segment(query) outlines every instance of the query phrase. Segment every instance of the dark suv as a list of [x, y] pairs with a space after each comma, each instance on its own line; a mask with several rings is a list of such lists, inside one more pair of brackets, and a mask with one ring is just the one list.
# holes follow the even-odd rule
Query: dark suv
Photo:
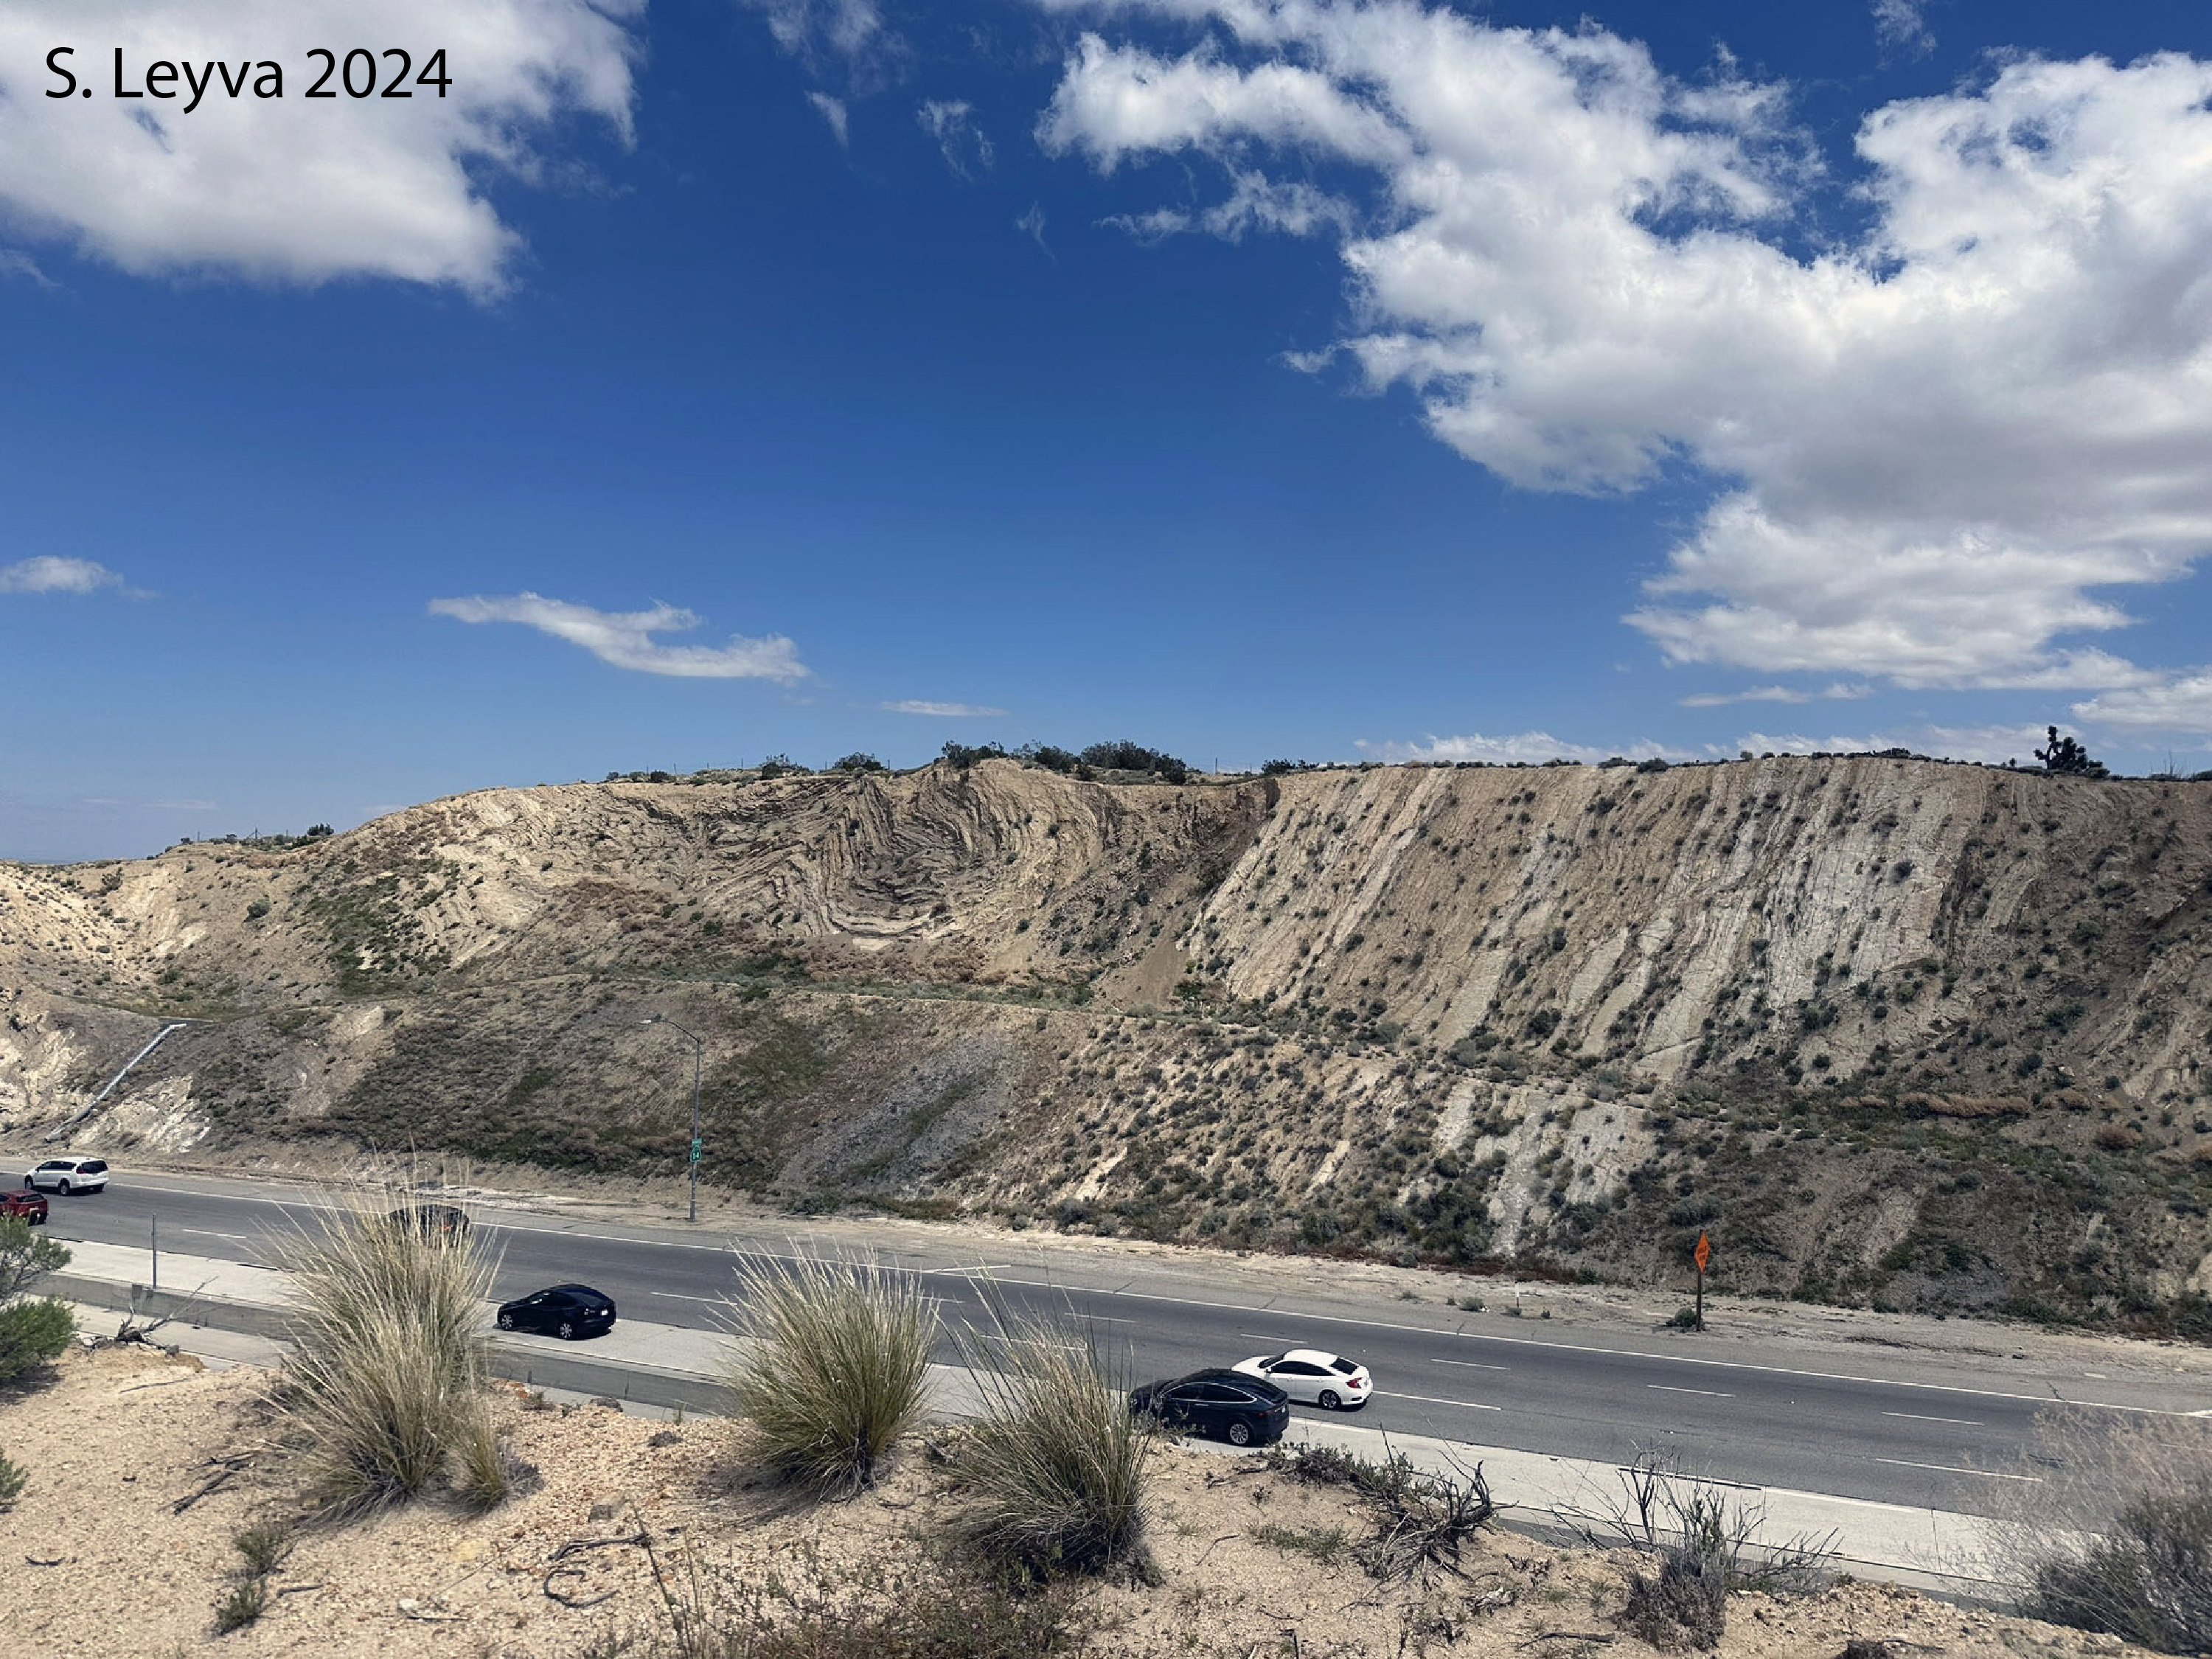
[[1213, 1368], [1137, 1388], [1129, 1397], [1132, 1414], [1150, 1414], [1171, 1429], [1217, 1435], [1238, 1446], [1267, 1445], [1281, 1437], [1290, 1421], [1288, 1395], [1273, 1385], [1227, 1369]]
[[467, 1237], [472, 1224], [465, 1212], [453, 1206], [432, 1203], [406, 1206], [391, 1212], [383, 1220], [396, 1228], [417, 1230], [425, 1238], [459, 1241]]

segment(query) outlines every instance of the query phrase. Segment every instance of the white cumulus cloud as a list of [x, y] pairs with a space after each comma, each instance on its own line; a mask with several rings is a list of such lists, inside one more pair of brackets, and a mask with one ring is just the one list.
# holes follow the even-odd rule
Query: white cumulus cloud
[[[240, 0], [217, 7], [195, 0], [113, 0], [93, 9], [72, 0], [10, 0], [0, 11], [0, 208], [19, 236], [58, 242], [135, 274], [220, 273], [301, 285], [357, 276], [452, 285], [481, 295], [499, 290], [519, 241], [484, 195], [487, 179], [538, 177], [555, 126], [578, 113], [628, 140], [637, 42], [629, 26], [643, 14], [644, 0]], [[312, 47], [406, 50], [415, 75], [443, 47], [447, 95], [409, 81], [410, 98], [306, 99], [321, 65]], [[281, 67], [283, 98], [228, 97], [217, 79], [188, 113], [189, 88], [174, 100], [113, 97], [117, 50], [130, 86], [143, 91], [151, 62]], [[61, 45], [76, 48], [65, 63], [94, 95], [48, 99], [47, 52]], [[392, 84], [399, 60], [378, 58], [379, 92]]]
[[586, 648], [601, 660], [625, 670], [680, 678], [764, 678], [787, 684], [806, 678], [810, 672], [799, 661], [793, 642], [785, 636], [733, 637], [726, 646], [666, 645], [653, 637], [658, 634], [687, 632], [702, 626], [703, 619], [689, 610], [661, 604], [635, 613], [609, 612], [526, 592], [510, 596], [439, 599], [429, 602], [429, 613], [471, 623], [507, 623], [522, 624]]
[[1857, 240], [1808, 254], [1800, 236], [1836, 181], [1789, 119], [1789, 88], [1719, 75], [1693, 82], [1663, 72], [1644, 46], [1599, 30], [1519, 30], [1412, 2], [1162, 0], [1105, 14], [1179, 16], [1206, 32], [1188, 51], [1084, 34], [1038, 124], [1042, 144], [1111, 173], [1154, 161], [1207, 164], [1228, 188], [1216, 217], [1179, 206], [1131, 215], [1133, 228], [1236, 234], [1313, 173], [1369, 181], [1348, 221], [1313, 211], [1304, 228], [1329, 234], [1347, 275], [1352, 325], [1330, 349], [1297, 355], [1297, 368], [1346, 359], [1375, 387], [1410, 387], [1437, 438], [1519, 486], [1597, 494], [1635, 491], [1674, 467], [1702, 473], [1714, 493], [1630, 618], [1671, 661], [1780, 674], [1869, 675], [1908, 687], [2130, 687], [2161, 678], [2082, 640], [2125, 629], [2127, 590], [2185, 578], [2212, 534], [2212, 64], [2168, 52], [2132, 62], [2009, 60], [1977, 85], [1871, 110], [1856, 131], [1856, 167], [1872, 216]]
[[2150, 731], [2212, 735], [2212, 665], [2174, 676], [2160, 683], [2112, 690], [2071, 706], [2073, 714], [2081, 720], [2110, 728], [2122, 728], [2132, 733]]
[[117, 573], [95, 562], [71, 557], [38, 556], [0, 567], [0, 594], [64, 592], [83, 594], [106, 588], [123, 588], [125, 580]]

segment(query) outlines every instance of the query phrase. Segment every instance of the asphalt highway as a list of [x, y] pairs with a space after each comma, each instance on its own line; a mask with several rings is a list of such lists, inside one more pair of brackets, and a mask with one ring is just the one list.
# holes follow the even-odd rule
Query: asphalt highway
[[[1073, 1320], [1135, 1382], [1302, 1346], [1346, 1352], [1372, 1368], [1379, 1395], [1352, 1419], [1361, 1426], [1617, 1463], [1657, 1448], [1705, 1478], [1972, 1514], [1996, 1513], [2008, 1483], [2037, 1476], [2028, 1443], [2032, 1419], [2057, 1399], [2127, 1411], [2212, 1410], [2212, 1387], [2198, 1378], [2148, 1383], [1953, 1358], [1929, 1358], [1845, 1350], [1719, 1349], [1695, 1336], [1460, 1313], [1432, 1304], [1255, 1293], [1253, 1285], [1186, 1261], [1151, 1272], [1121, 1261], [1013, 1250], [979, 1261], [971, 1242], [915, 1249], [915, 1229], [901, 1229], [887, 1264], [924, 1276], [949, 1326], [990, 1327], [988, 1297], [1007, 1310]], [[477, 1236], [501, 1256], [495, 1295], [512, 1297], [556, 1282], [584, 1281], [611, 1296], [627, 1318], [683, 1328], [721, 1324], [734, 1248], [787, 1255], [800, 1224], [747, 1236], [599, 1223], [477, 1207]], [[164, 1251], [265, 1264], [271, 1228], [315, 1221], [315, 1201], [290, 1188], [163, 1174], [123, 1180], [100, 1196], [53, 1200], [52, 1234], [118, 1245], [147, 1245], [155, 1221]]]

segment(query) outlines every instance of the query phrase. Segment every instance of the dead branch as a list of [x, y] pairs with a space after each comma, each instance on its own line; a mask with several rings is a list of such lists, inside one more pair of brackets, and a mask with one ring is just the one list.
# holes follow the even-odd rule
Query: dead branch
[[204, 1460], [203, 1467], [215, 1466], [216, 1472], [198, 1488], [173, 1502], [172, 1514], [181, 1515], [202, 1499], [222, 1489], [252, 1464], [263, 1449], [256, 1448], [233, 1453], [221, 1455]]
[[574, 1539], [564, 1541], [554, 1552], [541, 1586], [544, 1595], [571, 1609], [586, 1609], [611, 1599], [617, 1592], [612, 1589], [589, 1597], [571, 1595], [554, 1588], [553, 1582], [556, 1577], [582, 1574], [581, 1565], [566, 1563], [570, 1556], [600, 1548], [623, 1547], [647, 1547], [649, 1560], [652, 1555], [647, 1532], [641, 1528], [634, 1534], [597, 1539]]
[[204, 1280], [185, 1296], [185, 1299], [168, 1313], [149, 1323], [138, 1323], [141, 1312], [141, 1297], [136, 1294], [131, 1297], [130, 1308], [112, 1340], [118, 1344], [143, 1343], [160, 1346], [150, 1342], [152, 1335], [181, 1316], [192, 1310], [209, 1281]]

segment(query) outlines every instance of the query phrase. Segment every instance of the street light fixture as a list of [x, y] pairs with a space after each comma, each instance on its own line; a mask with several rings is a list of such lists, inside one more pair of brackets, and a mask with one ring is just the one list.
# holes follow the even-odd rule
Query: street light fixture
[[642, 1025], [665, 1024], [692, 1042], [695, 1048], [695, 1070], [691, 1135], [690, 1145], [690, 1222], [696, 1223], [698, 1175], [703, 1148], [701, 1129], [701, 1092], [703, 1062], [703, 1039], [672, 1019], [662, 1015], [647, 1016], [641, 1022]]

